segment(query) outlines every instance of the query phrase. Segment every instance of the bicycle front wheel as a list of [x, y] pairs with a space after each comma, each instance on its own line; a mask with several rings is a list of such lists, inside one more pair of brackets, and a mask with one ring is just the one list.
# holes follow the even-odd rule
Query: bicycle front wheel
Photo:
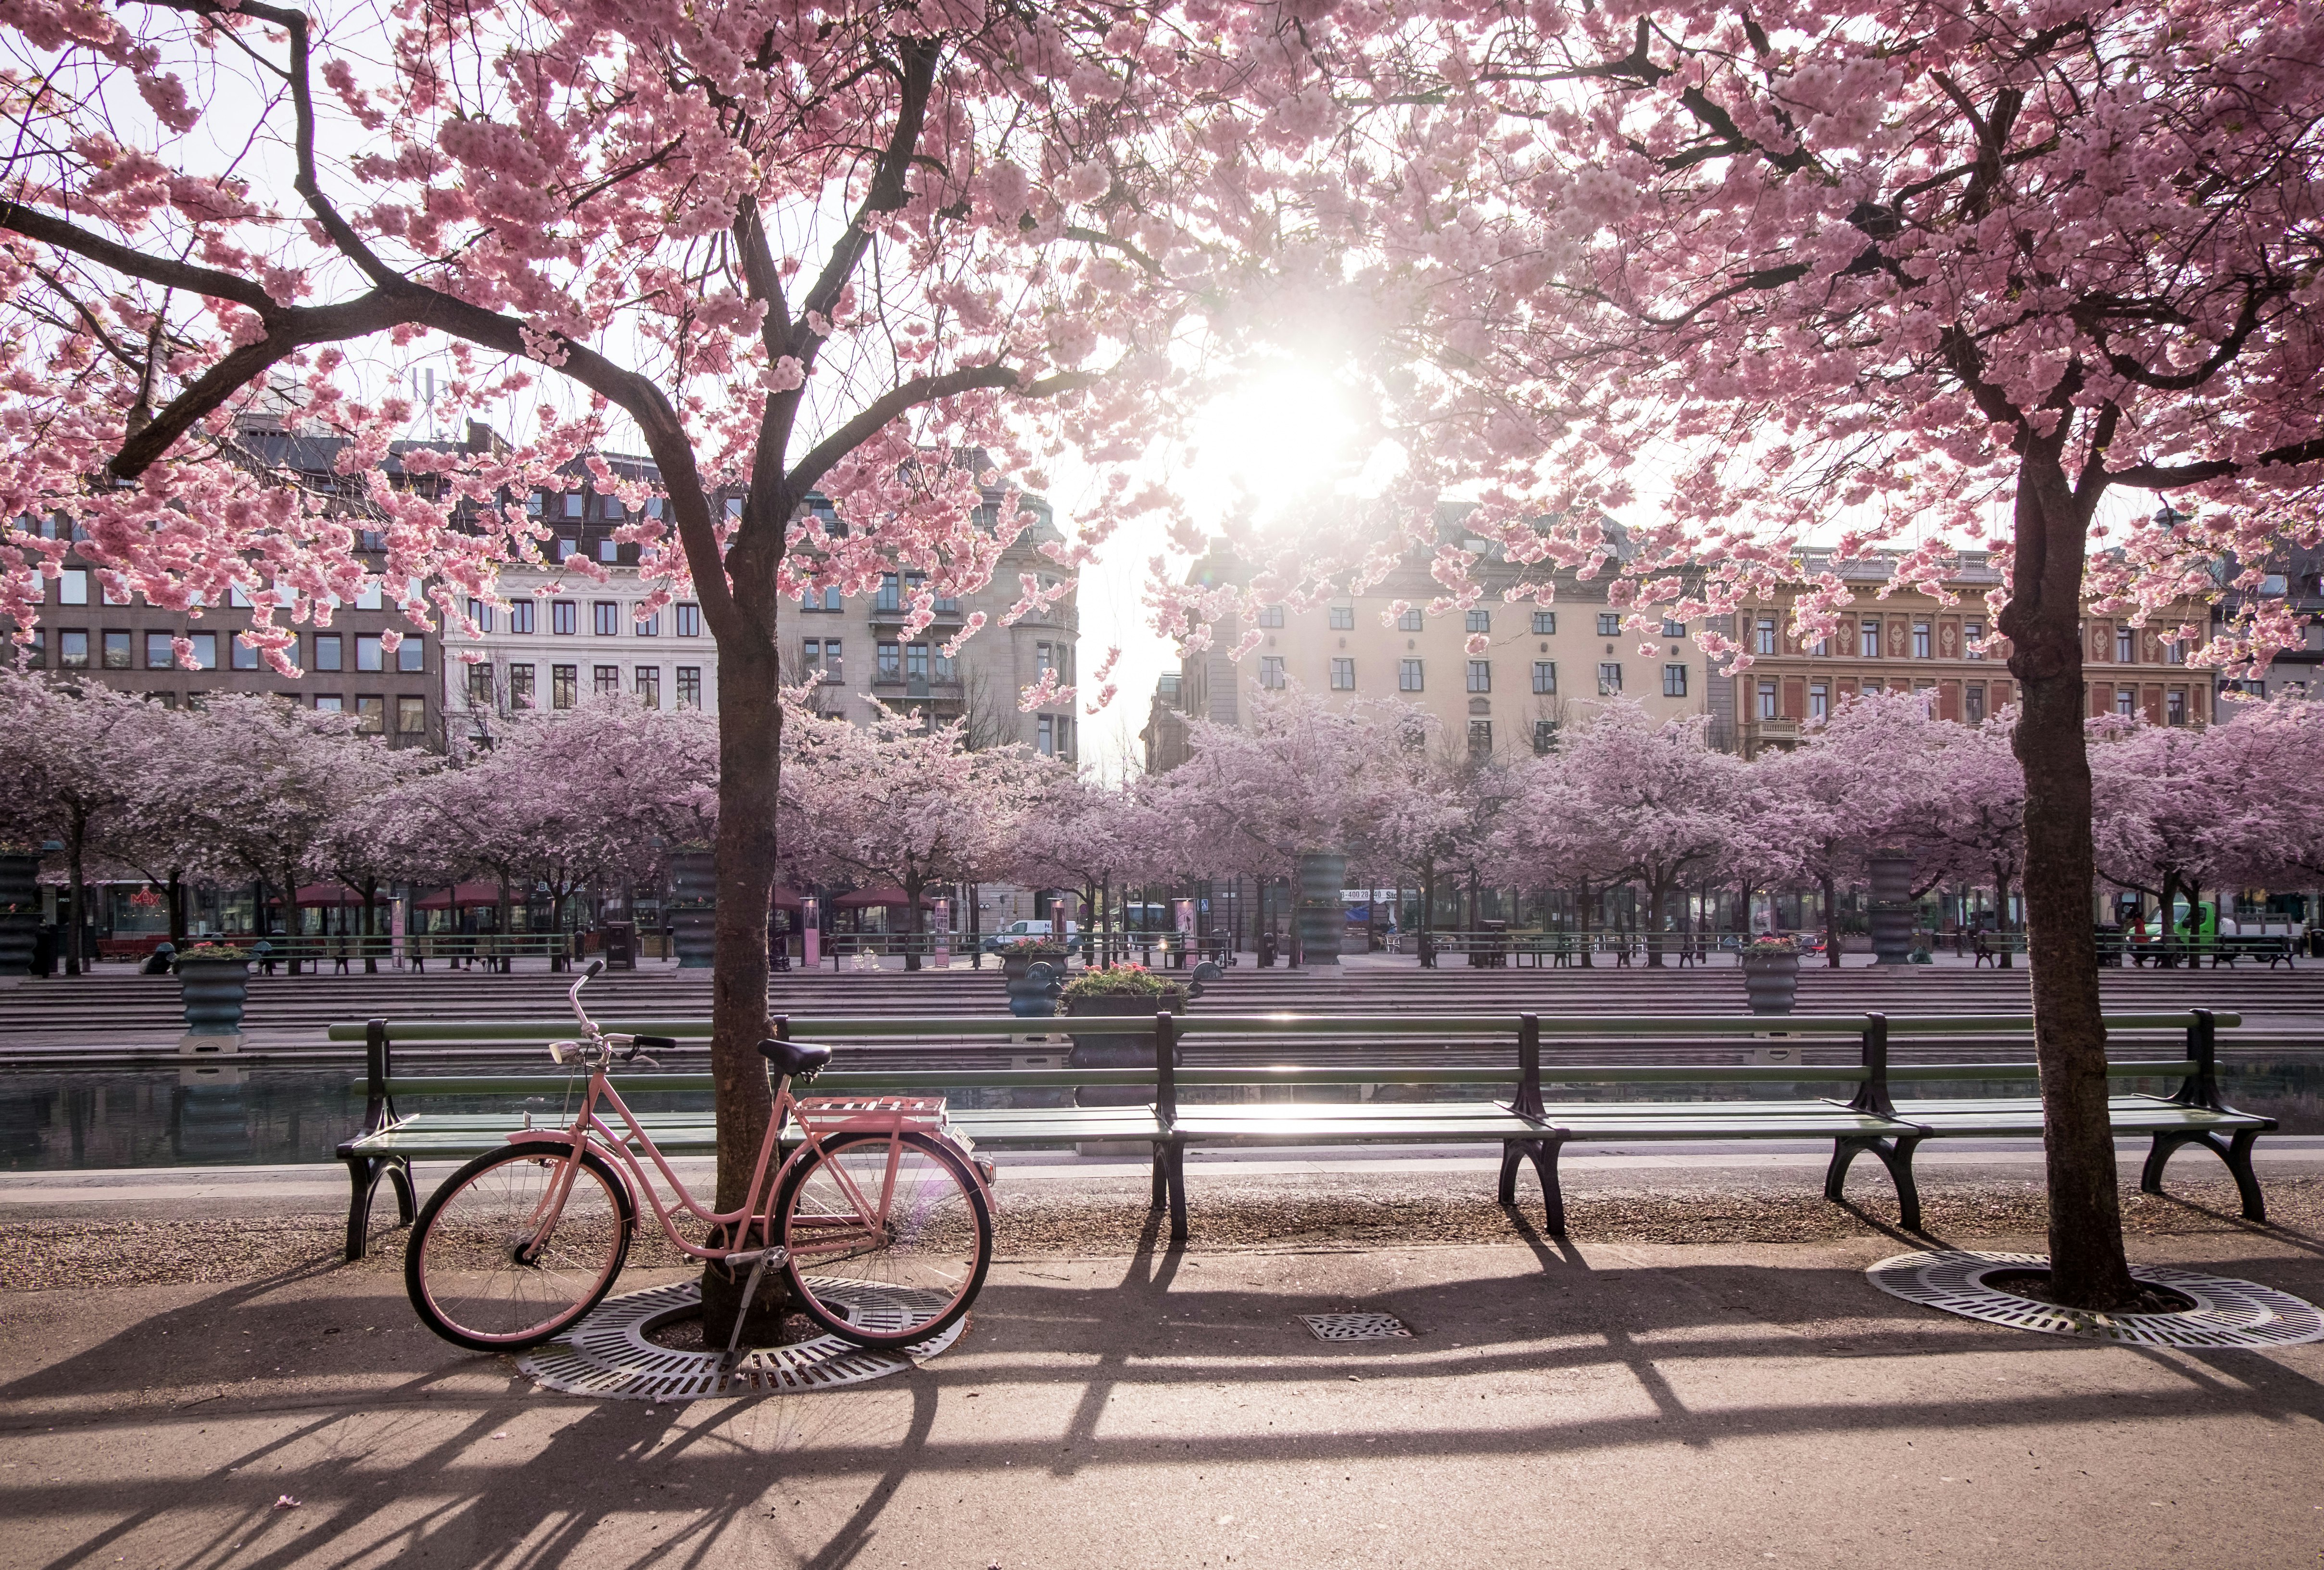
[[[993, 1247], [993, 1224], [987, 1195], [954, 1146], [927, 1133], [839, 1133], [788, 1169], [776, 1204], [781, 1240], [791, 1251], [788, 1267], [801, 1310], [824, 1329], [866, 1346], [900, 1348], [937, 1334], [964, 1316], [989, 1270]], [[893, 1183], [888, 1179], [892, 1148], [895, 1160]]]
[[423, 1323], [442, 1338], [474, 1351], [519, 1351], [552, 1339], [602, 1299], [622, 1269], [634, 1227], [634, 1203], [625, 1179], [595, 1150], [586, 1151], [559, 1208], [555, 1196], [568, 1147], [549, 1141], [529, 1141], [483, 1155], [460, 1168], [430, 1197], [416, 1222], [404, 1262], [408, 1295]]

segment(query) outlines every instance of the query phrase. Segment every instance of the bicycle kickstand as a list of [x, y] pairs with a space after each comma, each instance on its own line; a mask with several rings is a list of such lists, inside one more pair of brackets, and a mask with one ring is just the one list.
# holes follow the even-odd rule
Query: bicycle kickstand
[[[724, 1393], [739, 1363], [739, 1346], [744, 1325], [770, 1258], [782, 1251], [771, 1246], [756, 1251], [752, 1269], [742, 1293], [727, 1348], [722, 1360], [716, 1389], [719, 1394]], [[736, 1257], [729, 1255], [728, 1262], [731, 1266]]]

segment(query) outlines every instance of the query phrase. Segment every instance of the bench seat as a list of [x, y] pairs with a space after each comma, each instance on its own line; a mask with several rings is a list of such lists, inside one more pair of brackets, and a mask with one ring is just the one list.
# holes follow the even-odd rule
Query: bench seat
[[[2043, 1104], [2037, 1097], [2018, 1098], [1899, 1099], [1894, 1103], [1899, 1119], [1923, 1127], [1930, 1137], [2039, 1137], [2043, 1131]], [[2184, 1131], [2202, 1132], [2273, 1129], [2273, 1121], [2256, 1114], [2187, 1104], [2146, 1094], [2109, 1097], [2109, 1117], [2116, 1134], [2140, 1134]]]

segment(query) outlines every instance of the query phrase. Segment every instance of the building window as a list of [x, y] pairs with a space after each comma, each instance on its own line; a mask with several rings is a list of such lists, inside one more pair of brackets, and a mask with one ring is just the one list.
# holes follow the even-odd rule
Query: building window
[[677, 669], [676, 694], [678, 707], [700, 708], [702, 700], [702, 684], [700, 667], [682, 666]]
[[426, 731], [426, 709], [425, 699], [420, 697], [403, 696], [396, 698], [396, 729], [398, 734], [407, 736], [421, 734]]
[[471, 596], [466, 602], [466, 615], [481, 633], [491, 633], [493, 630], [493, 607], [487, 603]]
[[1966, 658], [1974, 660], [1983, 660], [1986, 657], [1984, 642], [1986, 634], [1984, 623], [1980, 621], [1969, 621], [1964, 626], [1964, 651]]
[[1336, 632], [1352, 630], [1354, 623], [1354, 608], [1351, 605], [1333, 605], [1328, 609], [1329, 627]]
[[844, 681], [843, 653], [843, 641], [835, 637], [824, 640], [822, 668], [830, 681], [838, 682]]
[[314, 699], [314, 706], [318, 712], [340, 713], [345, 712], [345, 698], [338, 695], [317, 695]]
[[86, 606], [88, 603], [88, 574], [86, 568], [67, 568], [60, 571], [58, 579], [58, 604], [64, 605]]
[[1471, 719], [1468, 729], [1470, 756], [1473, 759], [1489, 758], [1492, 752], [1492, 725], [1489, 719]]
[[1545, 611], [1536, 611], [1532, 614], [1532, 633], [1540, 636], [1554, 635], [1556, 632], [1556, 615], [1554, 612]]
[[1533, 663], [1532, 691], [1538, 695], [1548, 695], [1556, 693], [1556, 668], [1554, 662], [1546, 660], [1537, 660]]
[[2167, 693], [2165, 698], [2165, 718], [2168, 725], [2173, 726], [2183, 726], [2187, 722], [2186, 696], [2183, 691], [2175, 689]]
[[1819, 681], [1810, 683], [1808, 689], [1808, 700], [1809, 716], [1812, 720], [1821, 721], [1828, 719], [1830, 715], [1830, 691], [1828, 683]]
[[579, 554], [579, 541], [574, 538], [559, 538], [557, 542], [555, 559], [559, 564]]
[[342, 634], [317, 633], [312, 639], [312, 668], [318, 671], [337, 672], [345, 670]]
[[2116, 628], [2115, 635], [2115, 660], [2119, 663], [2135, 663], [2135, 631], [2128, 627]]
[[1917, 659], [1928, 659], [1932, 657], [1933, 651], [1932, 627], [1926, 623], [1914, 623], [1912, 628], [1912, 640], [1913, 656]]
[[1397, 630], [1411, 633], [1420, 632], [1424, 625], [1423, 613], [1418, 608], [1408, 608], [1399, 614], [1397, 619]]
[[261, 669], [260, 651], [247, 644], [238, 636], [231, 640], [229, 645], [229, 657], [232, 670], [254, 671]]
[[1490, 633], [1490, 613], [1487, 607], [1470, 608], [1465, 614], [1465, 631], [1471, 633]]
[[898, 574], [883, 574], [876, 595], [874, 607], [876, 611], [894, 613], [900, 610], [900, 587]]
[[642, 637], [659, 637], [661, 631], [661, 616], [657, 612], [635, 621], [634, 625], [636, 634]]
[[1554, 750], [1558, 723], [1548, 719], [1539, 719], [1535, 722], [1533, 732], [1533, 744], [1536, 754], [1545, 754]]
[[2174, 666], [2185, 666], [2187, 655], [2185, 642], [2176, 640], [2165, 641], [2163, 646], [2165, 664]]
[[396, 651], [396, 668], [400, 672], [413, 673], [425, 671], [425, 643], [422, 638], [406, 635], [400, 642]]
[[1881, 657], [1881, 623], [1877, 620], [1867, 620], [1861, 622], [1859, 629], [1859, 652], [1862, 659], [1876, 659]]
[[1618, 696], [1622, 690], [1622, 668], [1618, 662], [1603, 662], [1598, 666], [1598, 689], [1600, 696]]
[[1982, 683], [1971, 683], [1967, 686], [1964, 692], [1964, 720], [1971, 725], [1981, 725], [1985, 718], [1986, 692]]
[[167, 632], [148, 632], [145, 635], [145, 667], [150, 670], [169, 669], [174, 667], [173, 634]]
[[1756, 716], [1759, 720], [1771, 720], [1780, 717], [1777, 682], [1772, 679], [1762, 679], [1757, 682], [1756, 692], [1757, 704]]
[[384, 668], [384, 651], [382, 637], [377, 634], [356, 634], [355, 639], [355, 669], [359, 671], [382, 671]]
[[1424, 667], [1421, 659], [1407, 658], [1399, 660], [1398, 689], [1405, 692], [1418, 692], [1424, 690]]
[[535, 666], [530, 663], [514, 663], [509, 669], [510, 697], [512, 708], [530, 709], [534, 708], [536, 699], [535, 679]]
[[536, 629], [537, 602], [528, 598], [515, 602], [509, 608], [510, 632], [513, 634], [532, 634]]
[[104, 670], [131, 670], [133, 663], [132, 633], [125, 630], [106, 630], [102, 635], [101, 662]]
[[609, 535], [600, 539], [598, 542], [598, 554], [600, 561], [604, 563], [613, 563], [618, 561], [620, 546], [617, 541]]
[[661, 672], [658, 666], [637, 667], [634, 673], [634, 688], [636, 695], [645, 707], [659, 709], [661, 705]]
[[802, 649], [801, 670], [803, 676], [819, 678], [823, 671], [823, 642], [819, 639], [807, 639], [803, 641]]
[[385, 698], [378, 696], [358, 696], [355, 701], [357, 733], [366, 734], [383, 734], [385, 731]]
[[1663, 695], [1667, 697], [1683, 697], [1687, 696], [1688, 681], [1688, 668], [1683, 664], [1666, 664], [1663, 670]]
[[1467, 661], [1466, 677], [1466, 690], [1474, 693], [1483, 693], [1491, 691], [1491, 670], [1490, 661], [1472, 660]]
[[1754, 652], [1763, 655], [1773, 655], [1778, 652], [1776, 623], [1775, 617], [1764, 616], [1757, 620]]
[[1263, 656], [1260, 660], [1259, 680], [1262, 687], [1270, 689], [1281, 689], [1286, 684], [1285, 665], [1283, 658], [1276, 656]]
[[467, 680], [468, 701], [472, 707], [491, 707], [494, 702], [494, 673], [493, 665], [488, 662], [478, 662], [468, 667]]
[[2129, 717], [2135, 716], [2135, 691], [2129, 688], [2116, 688], [2114, 697], [2114, 712], [2117, 716]]
[[908, 681], [927, 682], [930, 673], [929, 645], [916, 642], [903, 646], [905, 660], [905, 672]]
[[562, 515], [567, 519], [578, 519], [583, 517], [585, 510], [585, 496], [579, 492], [565, 493], [561, 497]]
[[561, 710], [573, 708], [577, 701], [577, 666], [567, 664], [552, 665], [552, 704], [554, 708]]
[[1601, 637], [1616, 637], [1620, 634], [1621, 616], [1619, 613], [1598, 613], [1597, 619], [1598, 635]]
[[1332, 659], [1330, 668], [1330, 683], [1332, 690], [1352, 691], [1355, 687], [1354, 660], [1351, 658], [1335, 657]]
[[126, 588], [115, 586], [112, 583], [107, 582], [100, 576], [99, 580], [102, 589], [101, 598], [104, 605], [110, 606], [125, 606], [134, 604], [134, 594]]
[[875, 646], [875, 680], [881, 682], [893, 682], [901, 680], [901, 660], [899, 645], [893, 642], [880, 642]]
[[59, 661], [61, 669], [87, 669], [89, 664], [89, 635], [86, 630], [71, 629], [59, 631]]
[[598, 697], [617, 697], [620, 692], [620, 667], [613, 665], [598, 665], [594, 667], [594, 691]]
[[1261, 607], [1258, 612], [1257, 623], [1263, 628], [1281, 629], [1285, 624], [1285, 612], [1282, 605], [1271, 605]]
[[696, 637], [701, 633], [699, 605], [693, 603], [678, 603], [674, 608], [674, 634], [680, 637]]
[[217, 633], [210, 631], [190, 633], [189, 640], [192, 646], [192, 655], [195, 670], [214, 670], [217, 668]]
[[620, 606], [618, 602], [600, 601], [593, 603], [593, 633], [598, 636], [613, 636], [618, 634], [620, 628]]
[[1038, 716], [1037, 724], [1037, 751], [1042, 756], [1070, 756], [1070, 720], [1068, 716], [1044, 714]]
[[558, 635], [574, 635], [577, 633], [577, 603], [572, 601], [559, 600], [552, 602], [552, 633]]
[[1686, 623], [1665, 617], [1662, 624], [1661, 634], [1665, 640], [1683, 640], [1687, 634]]

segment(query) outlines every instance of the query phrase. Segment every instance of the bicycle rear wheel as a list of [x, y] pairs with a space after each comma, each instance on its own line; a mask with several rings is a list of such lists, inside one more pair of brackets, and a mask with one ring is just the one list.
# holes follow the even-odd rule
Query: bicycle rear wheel
[[534, 1244], [568, 1148], [559, 1142], [532, 1140], [484, 1154], [461, 1168], [430, 1197], [416, 1222], [405, 1258], [407, 1292], [420, 1319], [440, 1337], [471, 1350], [505, 1352], [538, 1345], [558, 1334], [604, 1298], [622, 1268], [634, 1227], [634, 1202], [625, 1180], [596, 1150], [586, 1151], [546, 1236]]
[[[888, 1188], [890, 1135], [865, 1132], [835, 1134], [787, 1172], [776, 1205], [780, 1239], [793, 1252], [788, 1266], [801, 1310], [824, 1329], [869, 1347], [904, 1347], [941, 1333], [965, 1314], [988, 1272], [993, 1250], [993, 1224], [987, 1195], [954, 1147], [932, 1134], [901, 1134], [892, 1189]], [[886, 1191], [885, 1221], [865, 1225], [853, 1195], [879, 1212]]]

